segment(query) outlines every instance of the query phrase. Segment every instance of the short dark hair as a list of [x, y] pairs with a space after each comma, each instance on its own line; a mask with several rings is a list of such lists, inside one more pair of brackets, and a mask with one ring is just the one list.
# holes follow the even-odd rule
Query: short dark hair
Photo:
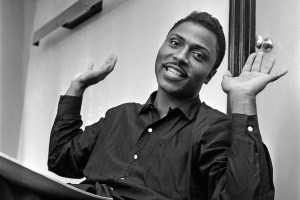
[[216, 50], [217, 58], [216, 56], [216, 61], [213, 67], [214, 71], [218, 68], [222, 61], [225, 54], [226, 47], [226, 43], [224, 34], [223, 29], [219, 21], [214, 17], [210, 14], [206, 12], [202, 12], [194, 11], [186, 17], [176, 22], [170, 30], [169, 32], [170, 32], [174, 29], [181, 24], [185, 22], [192, 22], [199, 25], [203, 26], [215, 34], [217, 39]]

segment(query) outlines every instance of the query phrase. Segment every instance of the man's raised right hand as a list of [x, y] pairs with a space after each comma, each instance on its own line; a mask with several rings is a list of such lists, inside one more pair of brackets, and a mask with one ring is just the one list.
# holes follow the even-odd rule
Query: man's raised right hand
[[115, 54], [111, 54], [105, 61], [101, 68], [97, 69], [98, 70], [93, 70], [94, 65], [93, 63], [89, 64], [86, 71], [76, 76], [71, 82], [71, 84], [66, 94], [66, 95], [73, 96], [82, 96], [86, 88], [87, 88], [92, 85], [96, 84], [101, 81], [113, 70], [117, 60], [117, 56]]

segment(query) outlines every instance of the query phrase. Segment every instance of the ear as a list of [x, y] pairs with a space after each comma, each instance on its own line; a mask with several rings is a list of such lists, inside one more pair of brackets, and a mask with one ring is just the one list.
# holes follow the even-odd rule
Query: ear
[[215, 74], [216, 74], [217, 70], [215, 69], [214, 69], [209, 73], [204, 81], [205, 84], [209, 84], [208, 83]]

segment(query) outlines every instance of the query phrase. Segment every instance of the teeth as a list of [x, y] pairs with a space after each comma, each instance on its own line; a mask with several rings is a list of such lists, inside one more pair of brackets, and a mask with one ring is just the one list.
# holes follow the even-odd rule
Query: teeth
[[178, 71], [172, 68], [168, 67], [167, 70], [167, 71], [172, 73], [178, 76], [179, 76], [183, 75]]

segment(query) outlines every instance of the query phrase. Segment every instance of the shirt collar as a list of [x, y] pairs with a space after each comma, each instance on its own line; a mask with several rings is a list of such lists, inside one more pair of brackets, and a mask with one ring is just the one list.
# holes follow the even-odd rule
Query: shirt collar
[[[176, 108], [171, 108], [174, 109], [178, 109], [190, 120], [192, 120], [194, 118], [200, 108], [201, 102], [198, 95], [197, 97], [194, 98], [188, 101], [188, 102], [181, 106]], [[144, 105], [142, 105], [139, 111], [139, 114], [144, 113], [148, 111], [153, 108], [155, 108], [154, 103], [156, 97], [157, 91], [156, 91], [152, 93]]]

